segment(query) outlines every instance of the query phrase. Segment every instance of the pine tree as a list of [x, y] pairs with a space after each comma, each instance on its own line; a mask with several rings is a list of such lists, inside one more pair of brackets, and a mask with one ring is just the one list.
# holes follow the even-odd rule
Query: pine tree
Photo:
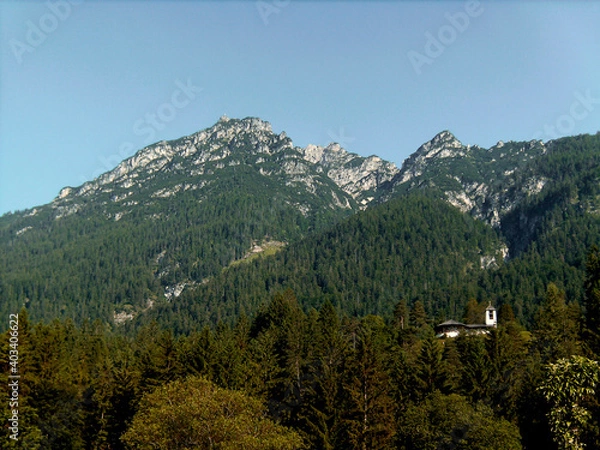
[[455, 339], [460, 353], [462, 362], [461, 379], [461, 389], [463, 393], [474, 401], [489, 401], [491, 382], [490, 384], [491, 370], [489, 356], [486, 349], [486, 341], [484, 336], [476, 336], [462, 335]]
[[586, 266], [586, 277], [584, 285], [585, 293], [584, 297], [585, 313], [585, 318], [583, 336], [585, 343], [587, 349], [598, 358], [600, 358], [600, 249], [594, 245], [588, 254]]
[[424, 397], [428, 394], [433, 392], [442, 390], [444, 383], [444, 375], [443, 348], [440, 340], [435, 337], [431, 336], [423, 340], [417, 367], [417, 378], [420, 389]]
[[384, 363], [385, 350], [384, 324], [380, 317], [367, 316], [362, 322], [357, 334], [356, 347], [346, 362], [343, 386], [343, 427], [342, 440], [343, 448], [359, 450], [375, 450], [384, 449], [388, 447], [395, 432], [395, 410], [391, 395], [390, 379]]
[[334, 306], [327, 300], [321, 307], [319, 312], [315, 331], [314, 342], [315, 346], [307, 373], [307, 390], [301, 416], [302, 427], [305, 431], [306, 437], [314, 448], [320, 448], [326, 450], [331, 450], [335, 447], [336, 438], [340, 425], [340, 391], [342, 380], [343, 363], [348, 353], [348, 344], [342, 333], [339, 319]]
[[402, 330], [402, 331], [409, 327], [409, 311], [408, 306], [405, 300], [400, 300], [396, 305], [394, 309], [393, 316], [393, 328], [398, 331]]
[[504, 302], [498, 311], [498, 325], [504, 325], [516, 321], [513, 309], [510, 304]]
[[528, 355], [528, 344], [514, 322], [510, 322], [490, 331], [486, 344], [490, 367], [490, 397], [496, 411], [509, 419], [516, 419], [517, 415], [518, 402], [522, 395], [525, 382], [526, 362]]
[[485, 303], [478, 303], [476, 299], [470, 298], [465, 307], [464, 318], [465, 323], [470, 324], [481, 324], [485, 315]]
[[569, 357], [572, 355], [579, 354], [581, 350], [581, 344], [579, 340], [579, 311], [576, 305], [567, 305], [565, 299], [565, 293], [558, 288], [554, 283], [550, 283], [547, 288], [545, 302], [541, 305], [536, 318], [536, 326], [534, 331], [534, 335], [536, 339], [537, 347], [541, 354], [544, 362], [554, 361], [560, 358]]
[[442, 392], [451, 394], [452, 393], [457, 393], [460, 387], [462, 361], [456, 343], [455, 339], [446, 339], [443, 344], [443, 367], [442, 365], [443, 387]]
[[414, 304], [412, 309], [410, 313], [410, 324], [415, 330], [418, 337], [423, 338], [429, 335], [433, 334], [433, 329], [429, 323], [426, 310], [422, 301], [417, 300]]

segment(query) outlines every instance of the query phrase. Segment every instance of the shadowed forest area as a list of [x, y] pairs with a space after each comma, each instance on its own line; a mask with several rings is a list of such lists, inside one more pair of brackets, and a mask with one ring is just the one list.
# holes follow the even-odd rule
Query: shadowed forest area
[[[485, 335], [462, 335], [452, 340], [435, 337], [432, 321], [419, 301], [410, 308], [400, 300], [389, 318], [370, 314], [360, 319], [343, 316], [328, 302], [304, 313], [291, 289], [274, 295], [251, 320], [243, 315], [233, 326], [222, 324], [180, 337], [154, 323], [146, 325], [130, 338], [107, 331], [100, 321], [75, 326], [70, 320], [31, 324], [24, 309], [19, 315], [19, 439], [2, 448], [52, 449], [195, 448], [300, 449], [552, 449], [599, 448], [600, 440], [599, 366], [600, 340], [597, 330], [600, 319], [600, 252], [595, 247], [588, 255], [584, 305], [571, 301], [551, 282], [530, 330], [516, 323], [510, 305], [500, 308], [498, 326]], [[465, 321], [481, 320], [486, 305], [470, 301], [462, 314]], [[8, 355], [9, 331], [2, 341]], [[10, 368], [3, 362], [4, 385]], [[11, 416], [4, 402], [5, 422]]]

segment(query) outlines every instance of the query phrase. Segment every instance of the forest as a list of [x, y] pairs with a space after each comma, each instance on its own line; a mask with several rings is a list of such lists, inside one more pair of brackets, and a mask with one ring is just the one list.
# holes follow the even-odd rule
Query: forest
[[[241, 313], [252, 316], [260, 303], [277, 292], [290, 288], [295, 292], [304, 312], [329, 300], [340, 314], [363, 316], [367, 314], [389, 315], [400, 297], [411, 306], [419, 299], [431, 317], [439, 320], [460, 314], [469, 298], [512, 306], [518, 323], [530, 327], [551, 280], [573, 301], [582, 302], [586, 251], [600, 240], [600, 134], [568, 137], [542, 145], [512, 142], [495, 149], [472, 149], [453, 160], [429, 159], [417, 186], [407, 184], [389, 200], [356, 213], [347, 209], [332, 209], [324, 193], [312, 194], [283, 179], [263, 177], [254, 166], [232, 165], [199, 180], [208, 184], [202, 189], [185, 191], [166, 198], [156, 197], [154, 193], [191, 180], [188, 173], [158, 173], [147, 187], [128, 190], [116, 185], [94, 197], [82, 197], [72, 201], [82, 202], [77, 212], [59, 219], [53, 203], [30, 211], [0, 217], [0, 311], [6, 316], [25, 306], [33, 321], [71, 318], [76, 325], [97, 319], [112, 325], [116, 314], [131, 314], [136, 319], [126, 327], [131, 332], [153, 320], [179, 334], [197, 331], [222, 321], [233, 325]], [[448, 204], [444, 183], [469, 186], [482, 180], [494, 180], [482, 204], [466, 214]], [[270, 240], [288, 244], [273, 257], [256, 259], [235, 266], [255, 244]], [[177, 302], [165, 300], [164, 291], [178, 284], [187, 285]], [[502, 212], [498, 226], [491, 227], [479, 217], [490, 209]], [[112, 199], [131, 194], [138, 204], [127, 209]], [[246, 144], [234, 151], [236, 158], [249, 157]], [[545, 182], [540, 192], [531, 189], [532, 179]], [[310, 213], [302, 214], [297, 205], [306, 205]]]
[[[268, 179], [249, 166], [229, 163], [203, 187], [163, 198], [153, 195], [189, 178], [185, 172], [159, 173], [144, 190], [114, 186], [91, 197], [76, 197], [77, 206], [69, 216], [54, 204], [0, 218], [0, 311], [4, 313], [1, 375], [7, 394], [1, 408], [5, 425], [2, 449], [325, 449], [329, 450], [554, 449], [600, 449], [600, 249], [600, 136], [563, 138], [546, 144], [509, 143], [490, 152], [478, 148], [450, 163], [446, 158], [429, 162], [419, 182], [360, 212], [331, 205], [332, 181], [321, 185], [323, 192], [309, 193], [287, 179]], [[443, 339], [436, 335], [436, 325], [450, 319], [478, 325], [489, 303], [498, 309], [499, 324], [486, 334]], [[468, 213], [449, 205], [446, 190], [494, 179], [485, 198]], [[254, 244], [281, 243], [267, 255], [244, 258]], [[130, 194], [140, 204], [127, 210], [115, 199]], [[501, 212], [494, 228], [482, 219], [487, 211]], [[164, 295], [179, 283], [187, 285], [179, 297]], [[117, 313], [129, 318], [118, 323]]]
[[[595, 242], [600, 242], [600, 223], [597, 216], [578, 212], [578, 205], [568, 205], [563, 213], [562, 206], [550, 214], [537, 239], [530, 247], [506, 261], [502, 257], [502, 236], [497, 231], [440, 200], [424, 194], [414, 194], [392, 200], [355, 215], [320, 233], [316, 233], [290, 245], [273, 256], [257, 259], [224, 270], [192, 290], [186, 291], [176, 301], [160, 302], [125, 326], [130, 333], [152, 319], [180, 334], [223, 321], [232, 323], [240, 314], [253, 315], [261, 301], [274, 293], [288, 288], [294, 291], [304, 311], [311, 307], [318, 308], [327, 299], [339, 313], [360, 317], [370, 314], [389, 316], [400, 297], [411, 307], [419, 300], [430, 317], [440, 322], [460, 315], [469, 299], [474, 298], [481, 302], [493, 302], [499, 309], [504, 303], [512, 306], [517, 322], [530, 327], [551, 280], [572, 300], [582, 303], [586, 253]], [[489, 261], [488, 267], [482, 267], [482, 261]]]
[[[11, 336], [18, 335], [18, 439], [3, 439], [4, 449], [370, 449], [565, 449], [600, 448], [600, 334], [600, 250], [593, 246], [587, 255], [582, 304], [571, 299], [555, 284], [550, 282], [530, 328], [520, 325], [508, 303], [498, 308], [499, 325], [483, 335], [464, 334], [454, 339], [441, 339], [435, 335], [436, 322], [419, 300], [412, 305], [399, 298], [391, 314], [356, 316], [339, 313], [329, 300], [305, 312], [300, 306], [295, 293], [288, 289], [268, 297], [253, 317], [242, 315], [232, 326], [225, 322], [180, 336], [154, 322], [144, 325], [131, 337], [110, 330], [99, 320], [76, 325], [69, 319], [33, 323], [24, 308], [18, 315], [18, 327], [3, 334], [3, 354], [11, 355]], [[457, 319], [481, 324], [486, 305], [471, 298]], [[7, 387], [12, 365], [6, 357], [1, 372]], [[5, 423], [9, 423], [13, 412], [6, 401], [1, 404]]]

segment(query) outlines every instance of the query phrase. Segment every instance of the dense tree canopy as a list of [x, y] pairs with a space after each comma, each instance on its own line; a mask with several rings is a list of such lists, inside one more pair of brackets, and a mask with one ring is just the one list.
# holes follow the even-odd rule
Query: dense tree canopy
[[[442, 160], [425, 186], [343, 220], [351, 211], [332, 210], [318, 216], [305, 214], [289, 204], [302, 200], [291, 185], [275, 200], [246, 168], [230, 166], [230, 184], [215, 182], [210, 203], [192, 193], [151, 204], [150, 216], [138, 211], [108, 223], [99, 204], [58, 220], [46, 209], [34, 215], [0, 219], [0, 310], [8, 317], [20, 308], [18, 328], [19, 440], [2, 437], [1, 449], [82, 449], [183, 448], [197, 444], [225, 448], [301, 448], [335, 450], [479, 449], [600, 448], [600, 402], [596, 367], [600, 356], [600, 254], [596, 245], [600, 240], [599, 135], [555, 140], [535, 157], [521, 159], [515, 172], [502, 161], [503, 175], [492, 183], [512, 201], [496, 230], [448, 205], [436, 187], [456, 183]], [[490, 301], [499, 309], [499, 325], [483, 334], [464, 333], [452, 340], [435, 337], [435, 326], [448, 318], [477, 324]], [[2, 335], [1, 383], [7, 387], [15, 349], [10, 330]], [[272, 238], [287, 242], [285, 248], [263, 257], [243, 258], [254, 243]], [[476, 168], [493, 156], [478, 149], [463, 168], [475, 182], [495, 173]], [[179, 297], [165, 298], [164, 291], [183, 280], [191, 286]], [[6, 425], [14, 414], [8, 402], [1, 402], [0, 415]], [[136, 316], [122, 327], [113, 320], [115, 311]], [[520, 153], [519, 143], [509, 143], [504, 151]], [[527, 188], [534, 177], [543, 187], [538, 191]], [[324, 206], [316, 195], [312, 208]], [[506, 243], [510, 258], [503, 260]], [[26, 229], [35, 220], [38, 228]]]
[[[463, 334], [453, 340], [434, 337], [430, 318], [417, 308], [412, 312], [400, 304], [388, 319], [373, 314], [360, 319], [339, 314], [329, 301], [305, 314], [291, 289], [274, 295], [252, 319], [241, 317], [233, 327], [226, 324], [177, 337], [153, 322], [129, 338], [113, 333], [98, 322], [76, 326], [70, 321], [30, 324], [25, 310], [19, 314], [20, 425], [18, 441], [6, 439], [3, 449], [60, 449], [194, 448], [192, 444], [212, 448], [302, 448], [340, 450], [456, 448], [517, 449], [557, 448], [551, 436], [563, 435], [562, 428], [579, 430], [576, 440], [592, 449], [600, 440], [600, 431], [596, 425], [600, 412], [594, 390], [599, 374], [579, 367], [597, 367], [598, 362], [569, 353], [585, 351], [587, 334], [572, 334], [584, 320], [583, 316], [555, 317], [553, 313], [570, 310], [562, 292], [549, 284], [547, 300], [531, 333], [512, 319], [482, 335]], [[3, 381], [7, 386], [10, 362], [5, 359], [2, 368]], [[8, 420], [11, 413], [7, 402], [2, 404], [2, 416]], [[10, 347], [9, 333], [3, 339], [5, 355]], [[585, 426], [573, 428], [575, 418]], [[570, 345], [573, 337], [584, 345]]]
[[204, 378], [188, 378], [164, 385], [144, 397], [128, 431], [121, 438], [131, 449], [184, 450], [192, 448], [222, 450], [298, 450], [304, 447], [299, 435], [277, 424], [266, 418], [263, 406], [260, 402], [239, 392], [220, 388]]

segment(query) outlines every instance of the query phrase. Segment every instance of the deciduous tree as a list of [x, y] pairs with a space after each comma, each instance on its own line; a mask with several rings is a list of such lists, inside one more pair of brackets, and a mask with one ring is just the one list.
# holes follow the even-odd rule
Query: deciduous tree
[[305, 447], [302, 440], [297, 433], [275, 423], [265, 416], [265, 410], [261, 402], [238, 392], [220, 388], [203, 378], [193, 377], [183, 380], [178, 380], [158, 388], [153, 392], [145, 396], [130, 427], [122, 438], [129, 448], [139, 450], [182, 450], [192, 448], [211, 450], [297, 450]]
[[561, 450], [580, 450], [584, 448], [581, 436], [591, 417], [591, 413], [586, 406], [586, 401], [592, 399], [595, 394], [595, 390], [600, 382], [600, 366], [598, 362], [581, 356], [574, 356], [570, 358], [563, 358], [556, 362], [548, 365], [545, 380], [539, 388], [551, 405], [549, 419], [554, 439]]

